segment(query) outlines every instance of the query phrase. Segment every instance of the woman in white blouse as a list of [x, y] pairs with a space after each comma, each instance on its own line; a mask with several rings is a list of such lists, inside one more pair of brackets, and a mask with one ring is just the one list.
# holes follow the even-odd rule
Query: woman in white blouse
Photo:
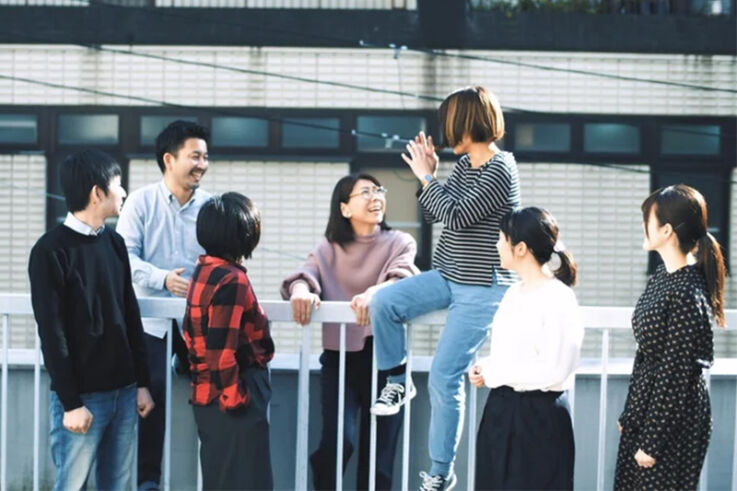
[[469, 380], [477, 387], [485, 385], [491, 388], [478, 433], [477, 446], [476, 489], [573, 489], [574, 438], [566, 392], [574, 384], [574, 372], [579, 362], [583, 333], [582, 317], [572, 286], [576, 279], [576, 266], [570, 253], [566, 252], [558, 240], [558, 226], [552, 215], [543, 209], [528, 207], [508, 213], [501, 221], [501, 233], [496, 246], [500, 255], [502, 267], [515, 271], [522, 279], [508, 289], [494, 318], [492, 327], [490, 356], [481, 360], [469, 370]]

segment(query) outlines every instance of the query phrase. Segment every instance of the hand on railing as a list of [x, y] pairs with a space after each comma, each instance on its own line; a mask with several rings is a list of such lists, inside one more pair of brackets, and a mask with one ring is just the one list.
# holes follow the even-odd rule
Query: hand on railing
[[482, 387], [485, 383], [484, 378], [481, 372], [481, 367], [477, 365], [473, 365], [469, 370], [468, 375], [470, 383], [474, 386], [478, 388]]
[[155, 405], [149, 392], [148, 388], [143, 387], [137, 389], [137, 412], [141, 418], [146, 418], [153, 409]]
[[363, 326], [370, 324], [369, 306], [375, 290], [370, 287], [364, 293], [356, 295], [352, 298], [350, 305], [356, 316], [356, 324]]
[[69, 411], [65, 411], [63, 417], [63, 426], [70, 432], [75, 433], [86, 434], [91, 426], [93, 419], [93, 415], [84, 405], [75, 409]]
[[298, 282], [292, 289], [292, 293], [290, 300], [294, 321], [301, 325], [309, 324], [313, 305], [316, 310], [320, 307], [321, 300], [319, 296], [309, 291], [307, 284], [303, 282]]

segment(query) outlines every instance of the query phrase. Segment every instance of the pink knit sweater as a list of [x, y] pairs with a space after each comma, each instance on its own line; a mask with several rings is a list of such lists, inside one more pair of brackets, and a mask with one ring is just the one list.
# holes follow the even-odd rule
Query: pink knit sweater
[[[350, 301], [352, 297], [363, 292], [369, 287], [386, 281], [392, 278], [399, 279], [415, 275], [418, 271], [414, 264], [416, 252], [416, 243], [412, 236], [406, 233], [394, 230], [386, 231], [380, 230], [369, 236], [360, 236], [343, 247], [324, 240], [309, 254], [306, 261], [299, 269], [284, 280], [281, 287], [281, 295], [286, 301], [290, 298], [294, 283], [300, 279], [308, 283], [311, 292], [318, 294], [324, 301]], [[360, 351], [364, 348], [365, 338], [372, 335], [371, 327], [348, 324], [346, 328], [346, 349], [351, 352]], [[339, 350], [339, 324], [323, 324], [323, 348], [330, 350]]]

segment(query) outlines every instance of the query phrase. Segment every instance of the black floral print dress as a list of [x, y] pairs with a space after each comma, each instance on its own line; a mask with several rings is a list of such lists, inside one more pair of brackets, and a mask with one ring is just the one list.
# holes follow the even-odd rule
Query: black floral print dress
[[[645, 291], [637, 302], [632, 321], [634, 333], [638, 346], [624, 410], [619, 419], [623, 430], [620, 438], [614, 486], [616, 490], [645, 489], [696, 489], [711, 434], [711, 411], [709, 397], [702, 371], [710, 366], [713, 360], [712, 313], [702, 272], [695, 266], [686, 266], [670, 274], [661, 265], [648, 283]], [[649, 468], [640, 468], [633, 457], [639, 448], [655, 459], [655, 465]]]

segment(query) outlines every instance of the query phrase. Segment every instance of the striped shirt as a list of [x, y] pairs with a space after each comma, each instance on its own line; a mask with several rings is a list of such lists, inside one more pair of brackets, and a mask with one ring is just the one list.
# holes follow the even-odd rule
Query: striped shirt
[[270, 334], [269, 323], [253, 291], [244, 267], [213, 256], [201, 255], [188, 289], [186, 311], [183, 324], [184, 336], [188, 348], [192, 381], [190, 402], [194, 405], [207, 405], [217, 399], [221, 410], [226, 411], [250, 404], [250, 396], [240, 373], [253, 366], [266, 368], [274, 353], [274, 344]]
[[442, 222], [444, 226], [433, 260], [433, 267], [441, 272], [444, 278], [458, 283], [489, 286], [493, 282], [495, 270], [498, 284], [507, 285], [514, 283], [515, 278], [512, 272], [502, 269], [496, 245], [499, 235], [500, 220], [509, 211], [520, 205], [520, 192], [518, 171], [514, 156], [508, 152], [499, 152], [486, 163], [475, 169], [471, 167], [470, 160], [467, 154], [460, 158], [445, 184], [441, 184], [436, 180], [431, 181], [418, 195], [426, 221], [433, 223]]

